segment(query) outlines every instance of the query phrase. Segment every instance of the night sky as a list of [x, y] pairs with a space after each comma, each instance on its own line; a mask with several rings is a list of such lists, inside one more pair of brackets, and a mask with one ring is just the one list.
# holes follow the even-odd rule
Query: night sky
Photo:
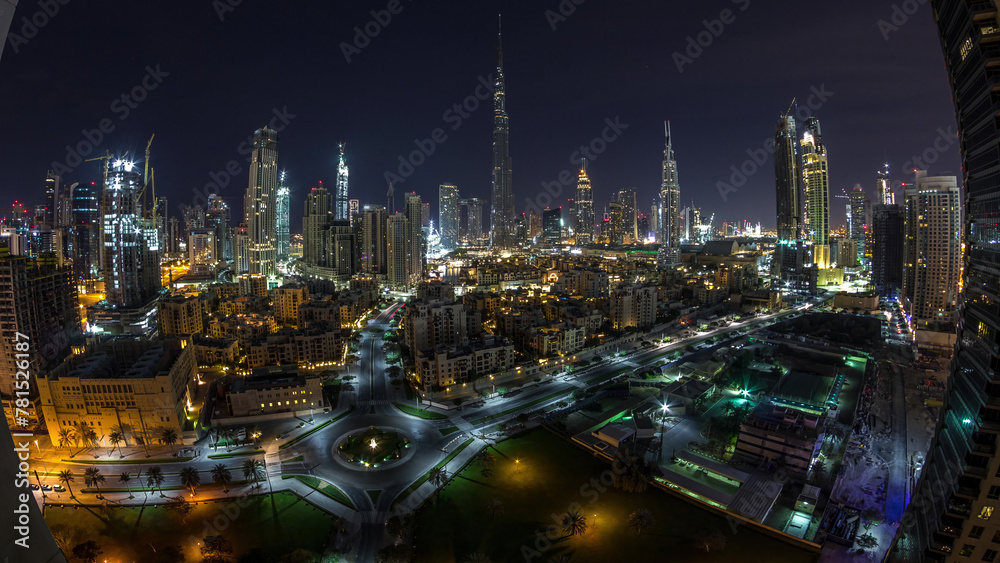
[[[504, 51], [517, 212], [565, 170], [576, 170], [570, 155], [602, 134], [609, 118], [629, 126], [589, 165], [598, 215], [618, 188], [635, 187], [646, 212], [659, 188], [664, 120], [671, 119], [683, 203], [693, 202], [721, 222], [747, 219], [775, 226], [773, 161], [769, 158], [735, 192], [721, 198], [718, 187], [774, 134], [775, 123], [795, 96], [805, 108], [812, 92], [825, 91], [825, 102], [813, 97], [829, 154], [832, 196], [859, 183], [873, 194], [876, 172], [886, 158], [894, 167], [893, 180], [908, 181], [899, 168], [927, 150], [931, 174], [961, 174], [953, 108], [931, 8], [925, 4], [912, 16], [896, 13], [896, 31], [878, 22], [892, 23], [894, 1], [805, 2], [786, 0], [627, 1], [563, 0], [576, 12], [556, 19], [561, 2], [401, 1], [387, 26], [369, 25], [379, 33], [348, 62], [343, 50], [389, 1], [127, 1], [69, 2], [25, 43], [11, 36], [0, 64], [0, 102], [6, 109], [6, 133], [0, 140], [3, 169], [0, 186], [3, 208], [14, 199], [40, 204], [46, 170], [67, 160], [66, 145], [76, 145], [105, 118], [115, 128], [88, 156], [129, 151], [139, 160], [152, 133], [157, 194], [166, 195], [173, 215], [233, 160], [241, 170], [221, 192], [239, 218], [248, 177], [246, 151], [239, 146], [278, 113], [293, 114], [281, 131], [279, 159], [292, 184], [292, 227], [299, 229], [305, 192], [321, 180], [333, 187], [338, 142], [347, 141], [352, 199], [384, 204], [387, 171], [398, 172], [399, 158], [417, 149], [413, 140], [430, 138], [439, 127], [448, 138], [396, 190], [419, 192], [436, 212], [438, 184], [456, 183], [463, 197], [490, 198], [492, 98], [462, 119], [446, 112], [469, 96], [496, 71], [497, 13], [503, 11]], [[717, 20], [727, 10], [719, 35], [679, 69], [673, 53], [687, 50], [689, 37], [709, 42], [704, 20]], [[156, 65], [166, 74], [134, 109], [115, 99], [133, 90]], [[42, 10], [35, 0], [22, 0], [11, 32], [28, 38], [22, 19]], [[99, 180], [99, 162], [73, 167], [67, 181]], [[832, 199], [834, 225], [844, 221], [843, 199]]]

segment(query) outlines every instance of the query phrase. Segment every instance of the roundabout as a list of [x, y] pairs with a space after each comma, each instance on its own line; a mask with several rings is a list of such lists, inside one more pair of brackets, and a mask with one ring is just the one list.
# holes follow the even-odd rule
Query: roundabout
[[413, 441], [399, 430], [394, 428], [370, 426], [366, 429], [354, 431], [338, 439], [336, 449], [338, 460], [358, 469], [376, 469], [382, 467], [388, 467], [403, 462], [413, 454]]

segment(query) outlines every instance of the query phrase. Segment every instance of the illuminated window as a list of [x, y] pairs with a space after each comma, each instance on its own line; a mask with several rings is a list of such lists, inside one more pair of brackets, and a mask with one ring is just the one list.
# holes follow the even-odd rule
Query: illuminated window
[[964, 61], [972, 49], [973, 45], [971, 38], [966, 38], [962, 45], [961, 50], [961, 57], [963, 61]]
[[978, 518], [982, 519], [987, 520], [991, 518], [994, 508], [993, 506], [983, 506]]

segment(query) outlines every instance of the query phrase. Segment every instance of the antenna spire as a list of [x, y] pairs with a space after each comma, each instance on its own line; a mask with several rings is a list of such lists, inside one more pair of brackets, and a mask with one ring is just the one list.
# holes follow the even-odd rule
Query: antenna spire
[[498, 15], [498, 68], [502, 68], [503, 64], [502, 39], [502, 13]]

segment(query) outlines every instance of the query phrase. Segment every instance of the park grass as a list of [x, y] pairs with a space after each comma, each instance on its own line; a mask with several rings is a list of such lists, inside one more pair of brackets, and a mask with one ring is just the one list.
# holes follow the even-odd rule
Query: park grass
[[291, 440], [280, 445], [278, 449], [284, 449], [293, 445], [319, 431], [349, 415], [354, 410], [353, 406], [345, 412], [330, 420], [323, 423]]
[[441, 420], [449, 418], [446, 415], [404, 404], [396, 402], [392, 404], [401, 411], [409, 415], [418, 417], [427, 420]]
[[249, 456], [262, 455], [266, 452], [262, 449], [257, 450], [242, 452], [235, 452], [220, 454], [211, 454], [207, 456], [210, 459], [216, 460], [217, 459], [226, 459], [238, 457]]
[[366, 490], [366, 493], [369, 497], [373, 505], [377, 505], [377, 502], [383, 490], [379, 489], [380, 490]]
[[430, 470], [401, 492], [397, 496], [392, 505], [396, 506], [428, 480], [433, 469], [444, 467], [449, 463], [462, 451], [472, 443], [474, 442], [475, 438], [470, 438], [461, 444], [442, 461], [437, 464]]
[[333, 484], [319, 478], [312, 476], [290, 475], [283, 475], [281, 480], [294, 478], [320, 493], [352, 509], [356, 509], [355, 505], [345, 493]]
[[[738, 559], [742, 563], [794, 563], [815, 561], [815, 555], [762, 534], [745, 525], [733, 530], [725, 518], [652, 487], [644, 493], [627, 493], [606, 485], [611, 481], [610, 465], [545, 431], [537, 429], [521, 437], [497, 444], [497, 462], [491, 477], [483, 478], [479, 461], [474, 461], [441, 491], [438, 500], [426, 503], [416, 516], [414, 561], [459, 562], [469, 553], [481, 552], [496, 561], [521, 561], [530, 553], [532, 561], [545, 561], [563, 554], [572, 554], [573, 563], [620, 561], [664, 561], [668, 553], [672, 561], [727, 562]], [[580, 536], [566, 537], [560, 529], [546, 549], [544, 531], [572, 507], [587, 518], [588, 530]], [[726, 536], [726, 547], [707, 553], [696, 549], [693, 540], [700, 532], [718, 530]], [[639, 537], [627, 525], [628, 514], [644, 507], [654, 514], [653, 526]], [[503, 503], [503, 512], [492, 516], [486, 505], [494, 497]]]
[[88, 465], [100, 465], [104, 464], [111, 465], [127, 465], [150, 464], [178, 463], [190, 461], [194, 457], [179, 457], [175, 458], [143, 459], [101, 460], [60, 460], [65, 463]]
[[282, 460], [281, 463], [283, 464], [287, 464], [292, 463], [301, 462], [305, 459], [303, 455], [298, 455], [293, 457], [286, 460]]
[[321, 553], [333, 520], [327, 514], [289, 493], [274, 494], [274, 503], [266, 494], [230, 502], [197, 503], [184, 521], [174, 512], [162, 506], [110, 508], [106, 517], [98, 509], [47, 506], [44, 519], [59, 535], [68, 534], [70, 546], [89, 540], [97, 542], [103, 550], [100, 560], [117, 561], [155, 561], [157, 555], [153, 550], [172, 545], [180, 546], [187, 561], [201, 561], [197, 544], [206, 534], [207, 523], [221, 529], [220, 533], [233, 544], [236, 558], [255, 548], [264, 549], [275, 558], [282, 557], [298, 546]]
[[[408, 441], [397, 432], [387, 431], [376, 428], [371, 428], [350, 435], [338, 445], [337, 451], [348, 458], [352, 463], [366, 464], [371, 463], [375, 465], [388, 461], [393, 457], [395, 452], [399, 451], [401, 457], [403, 448], [407, 447]], [[376, 450], [371, 448], [370, 443], [373, 438], [376, 442]]]

